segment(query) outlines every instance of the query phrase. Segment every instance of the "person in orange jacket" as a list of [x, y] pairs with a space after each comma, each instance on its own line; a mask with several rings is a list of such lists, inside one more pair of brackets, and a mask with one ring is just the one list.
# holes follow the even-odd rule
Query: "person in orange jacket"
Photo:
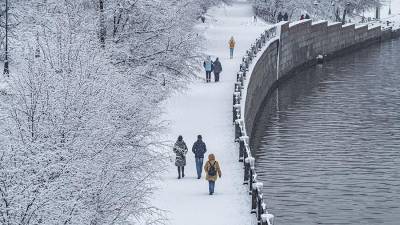
[[206, 179], [209, 183], [209, 193], [211, 196], [214, 192], [215, 183], [218, 177], [221, 178], [222, 175], [220, 167], [218, 161], [215, 160], [215, 155], [213, 154], [209, 154], [208, 159], [208, 160], [205, 164], [204, 168], [206, 175]]
[[234, 58], [233, 57], [233, 55], [235, 44], [236, 44], [234, 39], [233, 36], [232, 36], [229, 41], [230, 55], [230, 59]]

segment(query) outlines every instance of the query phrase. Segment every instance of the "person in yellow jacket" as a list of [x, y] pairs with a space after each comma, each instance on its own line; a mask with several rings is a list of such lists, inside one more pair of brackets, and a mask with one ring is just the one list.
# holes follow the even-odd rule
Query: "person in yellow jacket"
[[209, 154], [208, 159], [208, 160], [205, 164], [204, 168], [206, 175], [206, 179], [209, 183], [209, 193], [211, 196], [214, 192], [215, 183], [218, 177], [221, 178], [221, 174], [222, 175], [220, 167], [218, 161], [215, 160], [215, 158], [214, 154]]
[[233, 37], [234, 36], [232, 36], [229, 41], [230, 55], [230, 59], [234, 58], [233, 57], [233, 54], [235, 46], [235, 41]]

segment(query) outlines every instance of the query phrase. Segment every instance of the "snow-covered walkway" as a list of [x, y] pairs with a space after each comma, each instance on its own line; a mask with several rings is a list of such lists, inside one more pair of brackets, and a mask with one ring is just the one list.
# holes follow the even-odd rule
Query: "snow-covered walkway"
[[[205, 83], [205, 81], [197, 81], [190, 85], [188, 91], [174, 96], [166, 102], [166, 112], [165, 119], [171, 121], [168, 139], [175, 141], [178, 135], [182, 135], [189, 149], [187, 156], [187, 165], [185, 169], [185, 178], [178, 180], [176, 168], [172, 162], [169, 171], [164, 175], [161, 189], [155, 193], [154, 205], [168, 211], [169, 225], [238, 225], [249, 224], [255, 215], [250, 215], [250, 196], [245, 192], [245, 188], [242, 184], [243, 180], [243, 171], [238, 160], [238, 151], [234, 141], [233, 127], [231, 119], [232, 95], [234, 84], [241, 59], [245, 52], [255, 40], [268, 26], [259, 19], [255, 24], [252, 19], [253, 14], [251, 5], [245, 0], [236, 0], [230, 5], [224, 5], [212, 8], [208, 11], [206, 23], [198, 25], [198, 29], [204, 33], [206, 41], [205, 46], [205, 53], [211, 55], [213, 60], [219, 56], [223, 69], [219, 83]], [[222, 172], [222, 178], [217, 180], [214, 196], [208, 196], [208, 183], [203, 177], [199, 181], [196, 177], [195, 163], [191, 148], [196, 139], [198, 134], [202, 135], [207, 147], [208, 153], [214, 153], [221, 166]], [[232, 36], [236, 39], [235, 59], [229, 59], [228, 39]], [[202, 72], [198, 75], [205, 78], [205, 74]]]

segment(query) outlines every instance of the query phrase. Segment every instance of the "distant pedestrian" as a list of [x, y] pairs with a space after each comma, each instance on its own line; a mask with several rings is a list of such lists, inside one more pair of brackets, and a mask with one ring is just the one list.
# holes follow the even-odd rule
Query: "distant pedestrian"
[[281, 12], [280, 11], [277, 18], [279, 23], [280, 22], [283, 20], [283, 16]]
[[309, 14], [306, 14], [305, 17], [305, 19], [310, 19], [310, 18]]
[[204, 168], [206, 175], [206, 179], [209, 183], [209, 194], [211, 195], [214, 193], [215, 183], [218, 177], [221, 178], [222, 175], [219, 163], [216, 160], [214, 154], [209, 154], [208, 159], [208, 160], [205, 165]]
[[305, 18], [303, 14], [302, 14], [300, 18], [300, 20], [304, 20], [304, 18]]
[[234, 36], [232, 36], [229, 41], [230, 55], [230, 59], [234, 58], [233, 57], [234, 50], [236, 42], [235, 41], [233, 37]]
[[253, 22], [256, 23], [257, 23], [257, 16], [255, 14], [253, 17]]
[[202, 136], [198, 134], [197, 141], [193, 144], [192, 151], [195, 155], [196, 168], [197, 172], [197, 178], [199, 179], [201, 178], [203, 163], [204, 158], [204, 154], [207, 152], [206, 145], [202, 140]]
[[201, 15], [200, 18], [203, 24], [204, 22], [205, 24], [205, 16], [203, 15]]
[[222, 66], [220, 62], [218, 57], [217, 57], [213, 64], [213, 73], [214, 71], [215, 82], [219, 82], [219, 76], [222, 71]]
[[288, 21], [288, 13], [286, 11], [283, 17], [283, 20], [286, 21]]
[[176, 155], [175, 165], [177, 166], [178, 170], [178, 179], [180, 179], [184, 177], [184, 167], [186, 164], [186, 155], [188, 151], [188, 149], [185, 142], [183, 141], [183, 137], [180, 135], [177, 140], [173, 148], [173, 150]]
[[205, 67], [206, 75], [206, 81], [207, 83], [211, 81], [211, 74], [213, 67], [213, 63], [211, 59], [211, 56], [207, 56], [206, 60], [203, 63], [204, 69]]

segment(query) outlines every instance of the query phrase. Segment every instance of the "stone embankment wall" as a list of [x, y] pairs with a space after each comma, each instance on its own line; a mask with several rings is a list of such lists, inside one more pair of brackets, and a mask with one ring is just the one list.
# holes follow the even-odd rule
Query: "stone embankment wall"
[[254, 120], [258, 111], [259, 110], [254, 110], [254, 106], [261, 106], [263, 102], [264, 98], [260, 98], [260, 96], [267, 96], [269, 90], [272, 90], [272, 86], [277, 79], [277, 62], [278, 56], [279, 40], [277, 39], [269, 44], [269, 45], [256, 63], [253, 69], [252, 75], [247, 87], [246, 105], [245, 109], [245, 116], [246, 130], [250, 135], [248, 127], [252, 128]]
[[280, 82], [289, 77], [298, 70], [317, 63], [316, 58], [320, 55], [326, 59], [378, 42], [398, 36], [400, 31], [382, 30], [380, 26], [370, 27], [366, 26], [344, 25], [340, 23], [333, 23], [329, 24], [325, 21], [312, 23], [312, 20], [303, 20], [298, 22], [290, 24], [286, 22], [281, 24], [280, 40], [277, 40], [271, 43], [262, 54], [251, 72], [250, 80], [247, 89], [244, 120], [245, 120], [247, 133], [251, 138], [254, 125], [260, 107], [267, 96], [275, 87]]

